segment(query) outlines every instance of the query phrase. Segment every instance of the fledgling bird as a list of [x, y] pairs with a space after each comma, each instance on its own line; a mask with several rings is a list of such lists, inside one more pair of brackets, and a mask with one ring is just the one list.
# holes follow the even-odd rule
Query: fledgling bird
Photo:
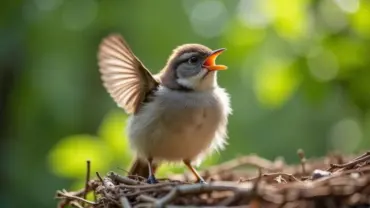
[[136, 159], [129, 172], [130, 175], [140, 175], [148, 178], [148, 183], [157, 183], [154, 173], [157, 162], [167, 161], [172, 162], [182, 161], [192, 172], [199, 182], [205, 182], [193, 167], [192, 162], [199, 161], [206, 155], [216, 150], [223, 149], [226, 142], [228, 117], [231, 112], [229, 104], [229, 96], [224, 89], [219, 87], [217, 83], [217, 71], [228, 69], [223, 65], [216, 65], [215, 60], [225, 49], [212, 50], [205, 46], [198, 44], [185, 44], [174, 49], [165, 66], [158, 74], [152, 75], [140, 60], [136, 57], [123, 37], [117, 34], [113, 34], [103, 39], [100, 45], [98, 56], [99, 68], [104, 86], [116, 103], [130, 115], [128, 120], [127, 129], [129, 141], [132, 148], [136, 153]]

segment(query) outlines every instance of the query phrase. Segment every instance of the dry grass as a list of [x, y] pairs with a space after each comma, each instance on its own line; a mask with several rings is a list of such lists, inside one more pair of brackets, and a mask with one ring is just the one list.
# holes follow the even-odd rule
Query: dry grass
[[[112, 172], [103, 177], [97, 174], [97, 179], [89, 180], [89, 162], [86, 180], [86, 187], [77, 192], [58, 191], [56, 196], [59, 200], [58, 207], [85, 207], [97, 208], [110, 207], [187, 207], [191, 206], [224, 207], [249, 207], [253, 208], [262, 207], [272, 208], [277, 207], [327, 207], [331, 208], [338, 207], [370, 207], [370, 151], [356, 157], [330, 154], [326, 158], [307, 160], [303, 151], [299, 150], [298, 154], [302, 163], [295, 165], [286, 165], [282, 159], [270, 161], [254, 155], [246, 156], [212, 167], [201, 173], [209, 184], [196, 184], [189, 182], [194, 180], [190, 175], [175, 175], [167, 179], [163, 179], [157, 184], [146, 184], [146, 179], [134, 176], [121, 176]], [[96, 197], [95, 201], [85, 200], [86, 192], [93, 192]]]

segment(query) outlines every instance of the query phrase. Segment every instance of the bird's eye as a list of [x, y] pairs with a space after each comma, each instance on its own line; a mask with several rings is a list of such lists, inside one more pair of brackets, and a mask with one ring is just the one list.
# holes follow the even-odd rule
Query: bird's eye
[[194, 56], [190, 57], [188, 61], [190, 64], [194, 64], [198, 62], [198, 58]]

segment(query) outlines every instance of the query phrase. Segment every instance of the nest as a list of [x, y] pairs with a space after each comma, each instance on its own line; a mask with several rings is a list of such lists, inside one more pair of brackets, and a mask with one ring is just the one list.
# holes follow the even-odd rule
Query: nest
[[[249, 207], [253, 208], [262, 207], [270, 208], [281, 207], [327, 207], [331, 208], [338, 207], [370, 207], [370, 151], [356, 157], [333, 154], [329, 155], [324, 158], [307, 160], [304, 155], [303, 151], [299, 150], [300, 164], [296, 165], [288, 165], [281, 159], [270, 161], [254, 155], [244, 156], [202, 171], [201, 175], [206, 179], [207, 184], [194, 183], [191, 175], [174, 175], [167, 179], [160, 179], [158, 184], [147, 184], [146, 179], [136, 176], [122, 176], [112, 172], [103, 177], [97, 172], [97, 179], [90, 180], [90, 162], [87, 163], [87, 170], [86, 185], [80, 191], [70, 192], [65, 190], [57, 191], [56, 197], [59, 201], [58, 207], [62, 208], [68, 206], [89, 208], [142, 207], [187, 207], [191, 206], [224, 207]], [[87, 200], [85, 195], [89, 192], [93, 192], [95, 197], [94, 201]]]

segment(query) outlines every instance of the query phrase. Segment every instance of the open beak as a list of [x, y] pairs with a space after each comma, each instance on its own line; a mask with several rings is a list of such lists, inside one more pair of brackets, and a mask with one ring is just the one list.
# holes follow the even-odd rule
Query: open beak
[[208, 69], [209, 70], [213, 71], [220, 70], [226, 70], [227, 68], [227, 66], [223, 65], [216, 65], [216, 63], [215, 62], [217, 57], [225, 50], [226, 50], [225, 48], [221, 48], [213, 51], [212, 52], [206, 59], [203, 64], [203, 67]]

